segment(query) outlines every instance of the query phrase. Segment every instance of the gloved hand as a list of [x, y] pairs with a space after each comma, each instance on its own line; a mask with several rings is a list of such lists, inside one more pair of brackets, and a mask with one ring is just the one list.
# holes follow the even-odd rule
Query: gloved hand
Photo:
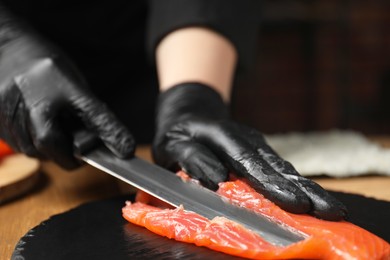
[[15, 151], [21, 152], [33, 157], [53, 160], [63, 168], [70, 169], [77, 167], [79, 163], [73, 155], [73, 132], [80, 128], [85, 128], [96, 134], [113, 153], [120, 157], [127, 157], [133, 154], [135, 144], [133, 138], [126, 128], [120, 123], [112, 112], [87, 89], [86, 83], [69, 61], [57, 50], [28, 30], [19, 26], [10, 19], [0, 19], [0, 138], [5, 140]]
[[232, 172], [247, 179], [252, 187], [285, 210], [295, 213], [308, 213], [327, 220], [339, 220], [346, 216], [346, 208], [317, 184], [310, 180], [299, 175], [292, 165], [278, 156], [266, 142], [261, 134], [256, 130], [237, 123], [229, 119], [227, 107], [217, 93], [209, 87], [196, 83], [185, 83], [173, 87], [160, 95], [157, 106], [157, 131], [153, 146], [153, 154], [155, 162], [162, 166], [174, 171], [182, 169], [209, 188], [216, 190], [218, 183], [228, 179], [228, 173]]

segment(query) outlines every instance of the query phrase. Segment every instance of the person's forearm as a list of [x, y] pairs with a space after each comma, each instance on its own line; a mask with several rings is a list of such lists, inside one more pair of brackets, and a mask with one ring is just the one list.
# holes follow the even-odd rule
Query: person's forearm
[[171, 87], [184, 82], [197, 82], [205, 84], [216, 90], [223, 98], [227, 103], [230, 99], [230, 96], [237, 58], [236, 50], [232, 44], [225, 38], [219, 34], [209, 29], [198, 27], [191, 27], [180, 29], [173, 32], [166, 36], [159, 44], [156, 51], [156, 58], [159, 81], [161, 91], [165, 91]]

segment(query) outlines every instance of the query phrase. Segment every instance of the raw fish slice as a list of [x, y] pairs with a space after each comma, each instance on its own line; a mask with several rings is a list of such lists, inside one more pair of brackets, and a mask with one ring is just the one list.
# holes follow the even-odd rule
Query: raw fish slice
[[[280, 255], [285, 258], [308, 257], [314, 257], [316, 252], [320, 251], [319, 259], [372, 259], [390, 259], [390, 247], [389, 243], [369, 232], [353, 224], [346, 221], [335, 222], [322, 220], [308, 215], [301, 215], [289, 213], [283, 210], [267, 199], [262, 195], [258, 193], [243, 181], [237, 180], [236, 181], [226, 182], [221, 184], [217, 192], [222, 196], [228, 198], [231, 202], [250, 209], [269, 217], [290, 227], [309, 235], [309, 238], [292, 246], [287, 250], [280, 251]], [[308, 248], [312, 248], [312, 252], [307, 256], [301, 255], [309, 253]], [[296, 256], [290, 254], [296, 251], [300, 254]], [[289, 249], [292, 252], [288, 253]]]
[[194, 243], [194, 239], [198, 233], [205, 229], [210, 222], [208, 219], [190, 211], [186, 211], [181, 207], [174, 209], [162, 209], [139, 202], [132, 203], [130, 202], [126, 202], [126, 207], [123, 208], [123, 216], [130, 222], [144, 227], [159, 235], [185, 242]]
[[[319, 259], [340, 260], [344, 259], [365, 260], [383, 260], [390, 259], [390, 247], [389, 243], [361, 228], [346, 221], [336, 222], [325, 221], [306, 215], [292, 214], [284, 211], [260, 194], [254, 191], [251, 187], [241, 180], [225, 182], [221, 184], [218, 193], [239, 205], [253, 210], [283, 224], [308, 235], [307, 239], [286, 247], [275, 246], [267, 242], [258, 235], [242, 226], [223, 217], [219, 217], [209, 220], [195, 213], [180, 208], [174, 209], [162, 209], [139, 202], [132, 203], [128, 202], [123, 209], [123, 215], [128, 221], [146, 228], [157, 234], [183, 242], [193, 243], [199, 246], [204, 246], [214, 250], [237, 256], [255, 259]], [[147, 201], [145, 194], [142, 200]]]

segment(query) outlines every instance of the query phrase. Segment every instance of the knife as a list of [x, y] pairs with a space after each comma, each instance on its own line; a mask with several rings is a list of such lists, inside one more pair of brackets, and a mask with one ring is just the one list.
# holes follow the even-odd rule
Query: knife
[[192, 211], [201, 215], [211, 220], [215, 217], [222, 216], [234, 221], [255, 232], [268, 242], [274, 245], [281, 246], [287, 246], [305, 239], [304, 235], [293, 230], [288, 229], [264, 216], [248, 210], [242, 207], [231, 204], [227, 199], [222, 197], [216, 193], [200, 185], [190, 181], [184, 181], [173, 173], [158, 166], [136, 157], [129, 159], [121, 159], [117, 157], [97, 139], [94, 135], [84, 131], [80, 131], [74, 135], [75, 155], [80, 159], [90, 165], [103, 171], [159, 199], [175, 207], [183, 206], [185, 210]]

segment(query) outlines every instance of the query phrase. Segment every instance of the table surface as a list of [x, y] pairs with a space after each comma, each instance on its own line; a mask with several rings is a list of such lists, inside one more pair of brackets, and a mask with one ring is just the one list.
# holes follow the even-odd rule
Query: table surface
[[[26, 232], [51, 216], [68, 210], [86, 202], [108, 198], [129, 192], [131, 188], [123, 183], [110, 176], [91, 167], [87, 166], [72, 172], [67, 172], [52, 163], [43, 163], [41, 180], [38, 186], [31, 192], [25, 196], [13, 201], [0, 205], [0, 259], [10, 259], [12, 253], [16, 244], [19, 240]], [[338, 179], [323, 177], [312, 178], [325, 188], [336, 191], [341, 191], [360, 194], [379, 199], [390, 201], [390, 177], [372, 176], [366, 176]], [[148, 147], [139, 147], [137, 151], [138, 156], [147, 160], [151, 160]], [[381, 143], [384, 147], [390, 147], [390, 138], [384, 137], [376, 137], [371, 140]]]

